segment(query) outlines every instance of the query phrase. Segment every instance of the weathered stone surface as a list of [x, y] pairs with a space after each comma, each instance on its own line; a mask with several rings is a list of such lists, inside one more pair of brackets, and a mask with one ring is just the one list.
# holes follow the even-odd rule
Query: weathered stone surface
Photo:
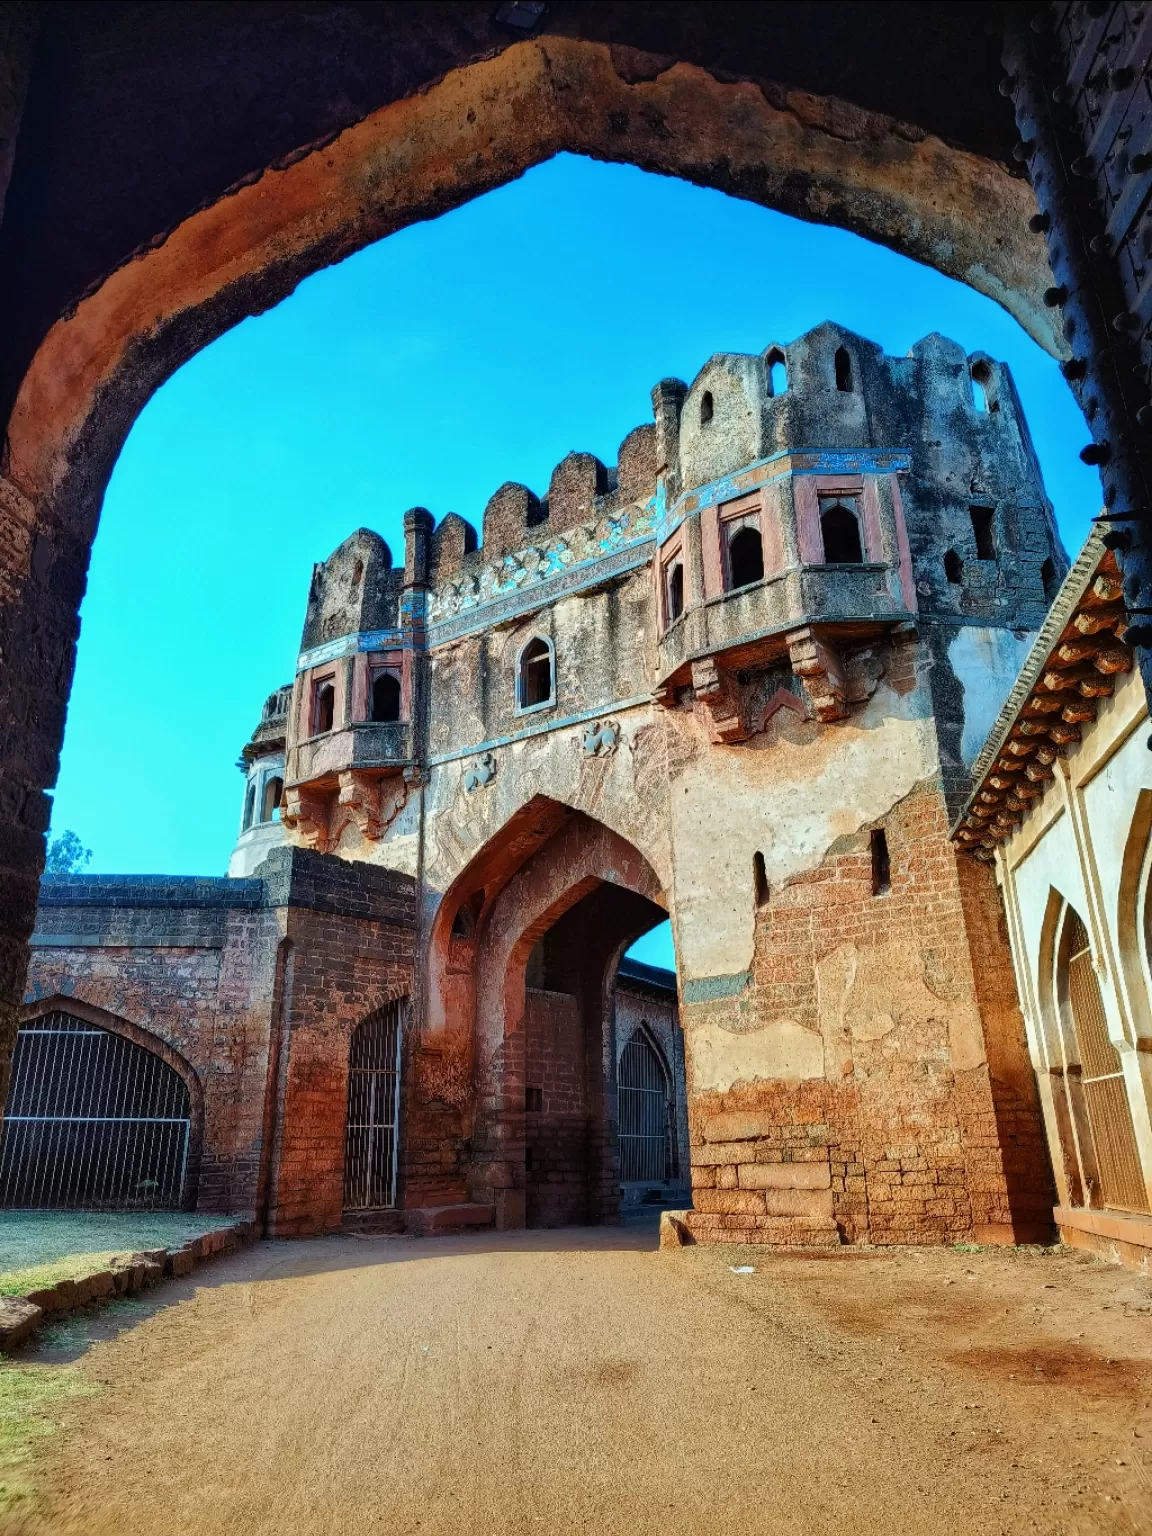
[[43, 1315], [40, 1307], [25, 1299], [8, 1296], [0, 1296], [0, 1350], [9, 1351], [17, 1347], [27, 1339], [39, 1323]]

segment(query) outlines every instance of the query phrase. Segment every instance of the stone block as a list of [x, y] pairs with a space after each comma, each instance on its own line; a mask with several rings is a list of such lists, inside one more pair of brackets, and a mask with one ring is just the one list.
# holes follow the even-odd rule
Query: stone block
[[776, 1121], [770, 1114], [739, 1111], [728, 1111], [715, 1114], [706, 1119], [703, 1126], [703, 1135], [706, 1142], [748, 1141], [771, 1135], [776, 1126]]
[[[46, 1317], [68, 1311], [73, 1304], [74, 1288], [73, 1282], [65, 1282], [53, 1286], [30, 1291], [24, 1299], [38, 1307]], [[68, 1286], [64, 1291], [64, 1284]]]
[[764, 1196], [760, 1192], [737, 1189], [729, 1190], [716, 1189], [712, 1190], [700, 1190], [695, 1197], [695, 1205], [701, 1213], [758, 1215], [764, 1212]]
[[832, 1214], [832, 1193], [829, 1189], [766, 1189], [763, 1193], [765, 1213], [771, 1215], [822, 1218], [830, 1221]]
[[16, 1348], [25, 1341], [37, 1326], [44, 1315], [40, 1307], [26, 1298], [0, 1296], [0, 1350], [7, 1352]]
[[195, 1256], [189, 1247], [171, 1252], [167, 1268], [173, 1277], [181, 1277], [189, 1275], [195, 1266]]
[[823, 1162], [790, 1162], [786, 1163], [755, 1163], [742, 1165], [739, 1169], [739, 1184], [743, 1188], [815, 1190], [828, 1189], [832, 1183], [829, 1165]]
[[495, 1225], [496, 1213], [494, 1206], [468, 1202], [455, 1205], [417, 1208], [405, 1212], [405, 1225], [407, 1230], [415, 1234], [424, 1236], [455, 1231], [483, 1229]]
[[659, 1245], [661, 1249], [676, 1248], [693, 1244], [694, 1240], [686, 1221], [690, 1214], [686, 1211], [674, 1211], [666, 1210], [661, 1213], [659, 1233]]
[[93, 1301], [105, 1299], [114, 1295], [116, 1290], [114, 1275], [110, 1269], [94, 1273], [87, 1278], [88, 1300]]

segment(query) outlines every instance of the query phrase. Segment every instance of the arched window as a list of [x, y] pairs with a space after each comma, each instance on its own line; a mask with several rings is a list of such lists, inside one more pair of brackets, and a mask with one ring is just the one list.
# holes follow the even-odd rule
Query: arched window
[[885, 830], [875, 829], [870, 832], [871, 883], [873, 897], [885, 894], [891, 890], [891, 872], [890, 857]]
[[1040, 574], [1045, 601], [1049, 604], [1053, 602], [1059, 587], [1059, 583], [1057, 579], [1056, 568], [1052, 560], [1048, 558], [1042, 564]]
[[261, 821], [266, 822], [278, 820], [283, 788], [283, 780], [278, 775], [268, 779], [265, 784], [262, 798]]
[[963, 581], [963, 561], [954, 549], [949, 549], [945, 554], [943, 561], [944, 569], [948, 583], [954, 585], [961, 585]]
[[852, 392], [853, 388], [851, 357], [847, 350], [842, 347], [837, 349], [834, 360], [835, 376], [837, 390], [841, 392]]
[[0, 1151], [0, 1207], [131, 1209], [179, 1208], [185, 1199], [191, 1147], [192, 1116], [189, 1089], [180, 1074], [158, 1055], [131, 1040], [59, 1010], [33, 1020], [19, 1029]]
[[396, 1203], [397, 1134], [403, 1000], [387, 1004], [355, 1028], [350, 1045], [345, 1150], [343, 1207], [346, 1212], [392, 1209]]
[[312, 734], [317, 735], [331, 731], [334, 725], [335, 691], [333, 683], [329, 680], [317, 683], [314, 688]]
[[998, 402], [993, 398], [990, 388], [992, 378], [991, 371], [987, 363], [980, 361], [972, 365], [970, 373], [971, 378], [972, 398], [974, 409], [979, 413], [993, 413], [999, 410]]
[[970, 512], [978, 560], [996, 560], [997, 554], [994, 520], [995, 516], [993, 508], [982, 505], [971, 505]]
[[242, 824], [242, 831], [248, 831], [253, 824], [255, 813], [255, 807], [256, 787], [255, 783], [250, 781], [245, 794]]
[[673, 1132], [674, 1105], [667, 1071], [663, 1058], [646, 1025], [641, 1023], [630, 1038], [621, 1055], [618, 1078], [620, 1176], [623, 1181], [663, 1181], [676, 1177], [676, 1147]]
[[399, 679], [392, 672], [381, 672], [374, 677], [372, 685], [372, 701], [371, 718], [373, 722], [384, 723], [400, 721], [401, 715], [401, 685]]
[[773, 397], [781, 395], [787, 391], [788, 387], [787, 367], [783, 354], [778, 351], [769, 352], [766, 362], [768, 373], [769, 394]]
[[700, 408], [700, 422], [702, 426], [706, 426], [712, 421], [714, 412], [714, 405], [712, 393], [706, 390], [701, 397]]
[[853, 510], [841, 500], [821, 511], [821, 530], [826, 564], [856, 564], [864, 561], [858, 520]]
[[527, 709], [552, 702], [554, 685], [552, 648], [548, 642], [536, 636], [522, 650], [519, 661], [518, 698], [519, 709]]
[[680, 617], [684, 610], [684, 572], [682, 563], [678, 560], [666, 571], [666, 599], [667, 621], [670, 625]]
[[1073, 1119], [1079, 1122], [1083, 1182], [1089, 1203], [1145, 1212], [1149, 1207], [1120, 1056], [1110, 1037], [1098, 978], [1092, 960], [1087, 932], [1079, 914], [1069, 906], [1065, 911], [1057, 960], [1057, 993], [1065, 1024], [1065, 1049], [1069, 1067], [1078, 1066], [1080, 1070], [1065, 1072], [1065, 1084], [1072, 1102]]
[[762, 580], [764, 575], [763, 556], [761, 534], [757, 527], [747, 524], [738, 528], [728, 539], [729, 589], [737, 589]]

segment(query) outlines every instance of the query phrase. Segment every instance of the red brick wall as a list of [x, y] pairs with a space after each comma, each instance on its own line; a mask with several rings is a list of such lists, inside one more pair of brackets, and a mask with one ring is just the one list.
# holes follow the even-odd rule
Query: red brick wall
[[[287, 937], [293, 948], [292, 981], [286, 1004], [287, 1063], [281, 1069], [269, 1229], [282, 1236], [336, 1229], [341, 1223], [349, 1048], [354, 1027], [388, 1000], [411, 995], [412, 932], [394, 925], [293, 907], [287, 914]], [[401, 1200], [407, 1170], [401, 1151]], [[405, 1079], [401, 1078], [402, 1150]], [[413, 1172], [420, 1179], [422, 1162], [418, 1151]]]
[[[925, 786], [897, 805], [884, 822], [891, 862], [891, 892], [874, 897], [867, 831], [842, 841], [819, 867], [780, 887], [758, 914], [751, 984], [740, 997], [684, 1007], [690, 1062], [692, 1024], [710, 1016], [740, 1031], [782, 1017], [824, 1035], [825, 1077], [740, 1083], [727, 1093], [690, 1091], [694, 1198], [693, 1229], [703, 1237], [789, 1242], [930, 1243], [977, 1239], [1034, 1239], [1051, 1219], [1051, 1183], [1034, 1099], [1027, 1101], [1028, 1081], [992, 1075], [1024, 1049], [1023, 1024], [1012, 1002], [1006, 940], [997, 920], [998, 895], [992, 885], [963, 891], [937, 787]], [[843, 1029], [833, 1028], [819, 994], [819, 968], [838, 952], [853, 956], [851, 975], [864, 977], [846, 997]], [[991, 1036], [985, 1062], [983, 1031]]]
[[526, 1084], [541, 1091], [542, 1109], [525, 1113], [526, 1172], [525, 1176], [527, 1225], [544, 1228], [589, 1220], [588, 1109], [585, 1082], [586, 1040], [578, 999], [569, 993], [528, 989], [526, 995], [524, 1022]]
[[196, 1197], [197, 1209], [209, 1211], [251, 1210], [255, 1206], [262, 1137], [262, 1112], [267, 1069], [269, 1007], [278, 930], [273, 912], [232, 908], [225, 914], [224, 947], [38, 946], [33, 949], [26, 994], [31, 1000], [59, 993], [93, 1005], [147, 1032], [178, 1052], [196, 1073], [202, 1087], [204, 1111]]

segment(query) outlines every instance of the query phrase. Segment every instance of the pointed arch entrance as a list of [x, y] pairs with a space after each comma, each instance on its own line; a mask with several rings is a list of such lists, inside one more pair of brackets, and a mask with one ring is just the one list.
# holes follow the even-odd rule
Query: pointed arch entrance
[[444, 1084], [454, 1076], [444, 1058], [454, 1050], [461, 1065], [465, 1047], [475, 1094], [465, 1111], [469, 1132], [459, 1174], [471, 1201], [494, 1208], [496, 1224], [504, 1228], [612, 1221], [618, 1218], [620, 1186], [613, 992], [620, 958], [635, 939], [666, 918], [666, 901], [657, 875], [636, 846], [597, 820], [540, 797], [507, 822], [461, 873], [441, 902], [431, 934], [429, 1018], [435, 1029], [436, 1071]]

